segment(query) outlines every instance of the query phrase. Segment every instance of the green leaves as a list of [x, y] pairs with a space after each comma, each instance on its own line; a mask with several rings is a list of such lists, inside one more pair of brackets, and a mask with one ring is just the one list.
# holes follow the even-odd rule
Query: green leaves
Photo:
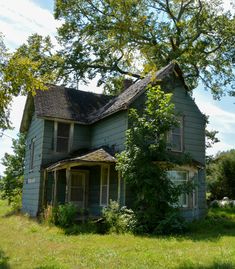
[[198, 0], [194, 1], [190, 0], [131, 0], [125, 1], [121, 0], [111, 1], [104, 0], [74, 1], [66, 1], [57, 0], [55, 7], [55, 18], [63, 20], [63, 24], [58, 31], [59, 37], [65, 57], [65, 68], [71, 70], [78, 79], [86, 80], [93, 77], [98, 73], [101, 77], [100, 83], [105, 83], [106, 79], [110, 80], [118, 76], [132, 76], [136, 78], [143, 76], [153, 70], [157, 70], [174, 60], [178, 62], [185, 76], [186, 81], [190, 89], [194, 89], [201, 81], [208, 90], [209, 88], [215, 97], [219, 97], [225, 93], [235, 80], [233, 71], [235, 52], [234, 48], [235, 36], [234, 17], [228, 12], [223, 12], [222, 1], [214, 0], [206, 1]]
[[165, 94], [158, 85], [153, 87], [149, 86], [147, 93], [147, 97], [143, 113], [139, 114], [136, 109], [132, 108], [129, 112], [130, 126], [126, 134], [126, 150], [117, 155], [117, 169], [122, 172], [122, 177], [125, 179], [134, 199], [134, 208], [138, 219], [139, 225], [143, 226], [144, 232], [153, 232], [157, 225], [169, 211], [173, 210], [172, 205], [178, 201], [179, 189], [175, 187], [166, 175], [165, 168], [160, 161], [165, 161], [166, 154], [165, 134], [173, 126], [178, 124], [174, 112], [174, 106], [171, 102], [171, 94]]
[[2, 163], [6, 168], [4, 172], [4, 175], [0, 183], [1, 198], [8, 200], [9, 204], [10, 204], [14, 201], [14, 197], [22, 193], [23, 181], [24, 166], [25, 148], [25, 137], [23, 134], [19, 134], [18, 139], [12, 139], [13, 144], [12, 149], [13, 147], [13, 154], [4, 153], [6, 154], [2, 160]]

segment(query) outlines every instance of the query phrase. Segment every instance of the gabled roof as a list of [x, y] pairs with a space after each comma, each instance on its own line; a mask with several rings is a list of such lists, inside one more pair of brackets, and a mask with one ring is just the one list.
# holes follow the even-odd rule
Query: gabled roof
[[[89, 120], [90, 122], [94, 122], [98, 120], [108, 116], [121, 110], [124, 110], [128, 108], [128, 106], [142, 94], [146, 91], [146, 87], [151, 83], [153, 83], [157, 80], [160, 80], [166, 77], [170, 74], [176, 71], [178, 76], [182, 76], [179, 67], [176, 63], [170, 63], [165, 67], [156, 72], [155, 77], [151, 74], [150, 74], [141, 80], [137, 82], [129, 87], [119, 95], [102, 107], [100, 109], [89, 116]], [[182, 80], [184, 84], [183, 77], [182, 79]]]
[[[119, 96], [115, 97], [72, 89], [61, 86], [57, 86], [53, 85], [49, 86], [49, 90], [43, 91], [39, 90], [34, 98], [34, 102], [35, 112], [37, 117], [68, 120], [83, 124], [91, 124], [119, 111], [127, 109], [129, 105], [145, 91], [148, 84], [157, 80], [161, 80], [175, 71], [184, 84], [184, 81], [179, 66], [175, 63], [171, 63], [160, 70], [153, 76], [152, 74], [147, 76], [141, 80], [132, 85], [121, 93]], [[32, 107], [32, 97], [28, 97], [27, 104], [25, 108], [20, 130], [22, 132], [27, 131], [29, 125], [26, 119], [30, 117], [26, 116], [29, 112], [27, 107]]]
[[115, 163], [116, 161], [115, 157], [114, 157], [108, 153], [105, 149], [101, 148], [100, 148], [79, 156], [72, 158], [59, 161], [54, 164], [50, 165], [47, 169], [49, 171], [51, 171], [65, 166], [69, 164], [71, 166], [77, 166], [78, 164], [91, 163], [89, 164], [96, 163]]

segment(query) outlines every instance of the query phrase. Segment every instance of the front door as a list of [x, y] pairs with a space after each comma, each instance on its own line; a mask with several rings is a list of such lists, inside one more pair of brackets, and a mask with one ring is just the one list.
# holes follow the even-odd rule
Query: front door
[[71, 202], [79, 208], [85, 209], [85, 182], [86, 176], [84, 172], [80, 172], [76, 171], [77, 172], [72, 171], [74, 172], [71, 172], [71, 176], [70, 195], [70, 202]]

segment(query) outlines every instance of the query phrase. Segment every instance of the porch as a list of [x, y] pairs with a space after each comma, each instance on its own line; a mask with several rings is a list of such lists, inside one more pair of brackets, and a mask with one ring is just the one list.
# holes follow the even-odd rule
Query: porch
[[125, 205], [125, 183], [121, 178], [119, 172], [115, 170], [115, 158], [103, 149], [100, 149], [75, 158], [63, 160], [50, 166], [44, 171], [43, 186], [43, 192], [42, 203], [45, 208], [48, 205], [54, 205], [69, 203], [73, 203], [78, 208], [78, 212], [84, 210], [92, 217], [96, 217], [100, 215], [103, 207], [107, 206], [110, 199], [113, 200], [118, 201], [120, 205]]

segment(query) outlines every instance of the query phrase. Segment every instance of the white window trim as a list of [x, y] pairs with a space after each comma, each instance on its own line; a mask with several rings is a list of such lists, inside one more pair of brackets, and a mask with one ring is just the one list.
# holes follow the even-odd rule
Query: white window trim
[[[100, 181], [100, 206], [103, 206], [104, 207], [108, 205], [109, 201], [109, 196], [110, 180], [110, 165], [101, 165]], [[107, 185], [107, 199], [106, 204], [102, 204], [102, 202], [103, 198], [102, 200], [103, 192], [102, 188], [103, 184], [102, 186], [103, 170], [104, 168], [108, 168], [108, 172]]]
[[[169, 170], [169, 172], [185, 172], [187, 175], [187, 181], [186, 179], [187, 183], [190, 179], [189, 176], [189, 171], [185, 170], [176, 169], [172, 170]], [[179, 208], [189, 208], [189, 194], [186, 194], [186, 204], [182, 204], [181, 206], [178, 202]], [[173, 183], [174, 183], [174, 181], [170, 179]]]
[[[67, 153], [71, 151], [72, 147], [74, 132], [74, 123], [63, 121], [54, 121], [54, 152], [59, 154], [63, 153]], [[66, 152], [58, 152], [57, 149], [57, 141], [58, 127], [58, 123], [65, 123], [69, 124], [70, 128], [69, 126], [69, 135], [68, 148]]]

